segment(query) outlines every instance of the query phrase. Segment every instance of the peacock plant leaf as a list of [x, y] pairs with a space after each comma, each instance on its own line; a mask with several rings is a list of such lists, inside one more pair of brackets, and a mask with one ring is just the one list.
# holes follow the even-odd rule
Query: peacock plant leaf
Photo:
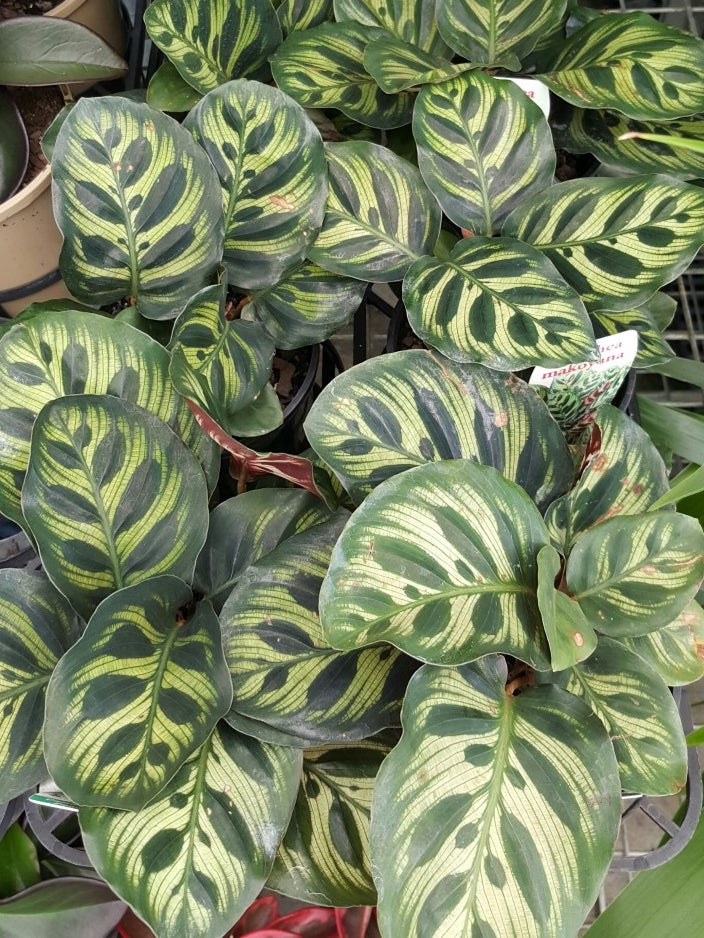
[[277, 284], [252, 293], [250, 301], [243, 310], [243, 317], [252, 318], [261, 323], [279, 349], [293, 349], [321, 342], [333, 335], [348, 322], [363, 300], [367, 284], [361, 281], [334, 274], [306, 260]]
[[146, 99], [148, 104], [156, 109], [176, 114], [190, 111], [201, 99], [202, 95], [182, 77], [174, 65], [167, 58], [158, 67], [148, 82]]
[[334, 10], [337, 21], [354, 20], [367, 26], [380, 27], [400, 39], [432, 54], [446, 56], [451, 55], [451, 50], [445, 43], [439, 33], [434, 5], [423, 0], [387, 0], [381, 3], [376, 0], [334, 0]]
[[492, 656], [457, 669], [422, 667], [411, 681], [403, 708], [404, 738], [383, 763], [374, 790], [371, 821], [372, 864], [379, 893], [378, 917], [381, 931], [388, 938], [463, 938], [471, 934], [574, 938], [596, 897], [611, 858], [620, 817], [620, 786], [615, 756], [606, 730], [583, 702], [555, 686], [539, 686], [513, 697], [506, 689], [507, 669], [503, 658]]
[[616, 638], [639, 636], [655, 630], [679, 615], [694, 597], [704, 577], [704, 534], [698, 520], [670, 511], [656, 512], [611, 518], [583, 533], [569, 552], [565, 572], [568, 591], [578, 602], [587, 617], [597, 630]]
[[372, 880], [369, 852], [369, 821], [374, 783], [381, 764], [390, 751], [392, 741], [381, 736], [347, 745], [309, 749], [303, 752], [303, 775], [290, 825], [282, 842], [267, 884], [270, 888], [303, 901], [322, 902], [337, 907], [376, 903], [376, 891]]
[[222, 252], [223, 216], [217, 175], [206, 155], [182, 126], [148, 105], [126, 99], [105, 97], [80, 100], [67, 116], [56, 140], [53, 159], [54, 209], [64, 240], [60, 263], [63, 278], [72, 295], [91, 304], [108, 304], [129, 297], [143, 316], [155, 319], [173, 319], [193, 293], [211, 281]]
[[198, 554], [206, 538], [208, 493], [201, 467], [185, 445], [159, 418], [132, 403], [105, 395], [74, 395], [48, 403], [39, 414], [34, 424], [29, 465], [22, 493], [22, 508], [35, 538], [44, 569], [52, 581], [86, 620], [98, 604], [113, 591], [167, 572], [190, 582]]
[[597, 647], [597, 635], [576, 601], [559, 589], [557, 580], [562, 570], [562, 558], [552, 545], [548, 544], [539, 550], [537, 555], [538, 577], [537, 598], [550, 651], [551, 667], [554, 672], [562, 671], [588, 658]]
[[615, 640], [602, 636], [595, 652], [586, 661], [570, 670], [565, 687], [567, 691], [584, 700], [603, 723], [612, 741], [618, 762], [622, 788], [626, 791], [654, 795], [676, 794], [684, 788], [687, 775], [686, 743], [678, 710], [667, 684], [644, 659]]
[[425, 182], [439, 201], [446, 215], [458, 225], [476, 234], [490, 235], [496, 232], [509, 213], [525, 198], [551, 188], [555, 169], [555, 152], [546, 119], [538, 106], [518, 87], [511, 82], [494, 78], [480, 71], [474, 71], [438, 85], [428, 85], [422, 88], [413, 114], [413, 133], [418, 149], [418, 163]]
[[[237, 432], [238, 412], [255, 400], [270, 378], [275, 346], [260, 325], [235, 319], [231, 321], [225, 317], [226, 283], [202, 289], [191, 299], [174, 325], [171, 341], [171, 355], [170, 376], [177, 391], [186, 398], [197, 401], [231, 436]], [[276, 427], [282, 422], [281, 407], [278, 407]]]
[[276, 12], [270, 0], [232, 0], [226, 3], [215, 0], [205, 3], [194, 3], [187, 0], [153, 0], [144, 14], [144, 20], [149, 36], [157, 47], [162, 50], [187, 82], [203, 94], [232, 79], [250, 75], [261, 69], [282, 41], [282, 34]]
[[549, 67], [536, 77], [547, 85], [559, 96], [580, 107], [613, 109], [637, 120], [667, 121], [692, 115], [704, 110], [704, 87], [700, 79], [704, 69], [704, 42], [680, 30], [663, 24], [641, 11], [623, 14], [607, 14], [592, 20], [573, 33], [560, 47], [559, 53]]
[[289, 538], [328, 519], [331, 513], [321, 501], [303, 490], [283, 489], [250, 490], [220, 503], [211, 512], [206, 542], [197, 560], [194, 578], [194, 589], [203, 595], [219, 613], [225, 601], [244, 573], [257, 561]]
[[271, 60], [271, 66], [276, 85], [306, 108], [336, 108], [352, 120], [369, 127], [389, 129], [410, 124], [413, 107], [413, 96], [409, 93], [391, 95], [384, 93], [364, 66], [365, 49], [371, 41], [385, 34], [384, 30], [349, 20], [335, 23], [325, 23], [304, 31], [294, 31], [286, 39]]
[[530, 387], [513, 376], [501, 375], [477, 365], [457, 364], [428, 351], [406, 350], [371, 359], [340, 375], [320, 393], [306, 420], [305, 429], [312, 446], [336, 474], [358, 503], [380, 482], [411, 467], [438, 460], [473, 459], [498, 469], [505, 477], [523, 487], [543, 510], [569, 487], [572, 480], [572, 461], [563, 436], [544, 404]]
[[542, 671], [549, 663], [536, 595], [538, 579], [536, 554], [548, 541], [547, 531], [535, 505], [522, 488], [504, 478], [497, 470], [462, 458], [418, 466], [382, 482], [354, 513], [336, 545], [320, 594], [320, 615], [324, 637], [334, 647], [347, 650], [385, 640], [420, 660], [436, 664], [461, 664], [499, 650], [515, 656]]
[[259, 289], [273, 285], [303, 261], [323, 222], [327, 193], [327, 172], [322, 140], [318, 130], [302, 108], [281, 91], [256, 82], [237, 79], [207, 94], [183, 122], [208, 155], [218, 174], [222, 191], [225, 231], [223, 262], [231, 284], [243, 290]]
[[1, 569], [0, 574], [0, 698], [3, 719], [0, 725], [0, 803], [4, 804], [29, 790], [46, 776], [42, 747], [42, 727], [44, 719], [46, 686], [58, 661], [79, 638], [82, 624], [63, 596], [58, 593], [43, 574], [19, 569]]
[[[675, 354], [672, 348], [665, 340], [649, 308], [649, 302], [635, 309], [620, 312], [594, 311], [591, 315], [592, 321], [599, 331], [607, 335], [616, 335], [624, 331], [632, 329], [638, 333], [638, 350], [633, 368], [648, 368], [671, 360]], [[662, 297], [667, 300], [672, 299], [656, 293], [653, 298]], [[676, 306], [674, 299], [672, 304]]]
[[454, 51], [470, 61], [483, 66], [501, 67], [516, 71], [520, 69], [522, 59], [530, 53], [544, 36], [559, 26], [563, 19], [567, 5], [566, 0], [546, 3], [541, 0], [523, 0], [518, 4], [509, 0], [440, 0], [436, 5], [438, 27], [442, 36]]
[[177, 433], [200, 460], [209, 480], [214, 485], [219, 462], [215, 445], [201, 430], [190, 412], [175, 390], [169, 376], [169, 354], [157, 342], [126, 324], [96, 315], [68, 309], [36, 317], [4, 335], [0, 341], [0, 372], [3, 389], [3, 406], [0, 410], [0, 447], [4, 455], [0, 467], [0, 511], [23, 526], [25, 522], [20, 507], [20, 496], [29, 458], [31, 434], [35, 419], [43, 406], [58, 397], [75, 394], [104, 394], [130, 401], [155, 414]]
[[277, 14], [284, 38], [294, 31], [309, 29], [333, 19], [333, 0], [283, 0], [277, 7]]
[[180, 768], [207, 740], [219, 719], [228, 711], [232, 697], [232, 686], [223, 653], [218, 619], [209, 603], [194, 603], [193, 591], [180, 579], [166, 575], [118, 591], [104, 600], [89, 621], [82, 638], [65, 654], [54, 671], [47, 693], [47, 711], [44, 731], [46, 763], [56, 783], [76, 804], [108, 806], [130, 811], [139, 810], [159, 793]]
[[699, 189], [668, 177], [651, 175], [626, 178], [578, 179], [562, 183], [526, 199], [513, 211], [504, 224], [503, 234], [530, 243], [547, 255], [565, 279], [581, 296], [588, 310], [629, 310], [647, 301], [655, 291], [678, 276], [688, 265], [704, 239], [704, 193]]
[[427, 52], [393, 35], [382, 35], [370, 42], [366, 47], [364, 54], [364, 67], [386, 94], [393, 94], [410, 89], [422, 84], [444, 82], [478, 66], [471, 63], [454, 63], [449, 59], [440, 54]]
[[264, 741], [303, 748], [332, 743], [343, 743], [372, 735], [389, 726], [398, 725], [403, 691], [415, 665], [393, 648], [381, 644], [350, 652], [335, 651], [324, 641], [317, 610], [321, 584], [328, 568], [331, 552], [350, 514], [342, 509], [332, 518], [291, 537], [243, 573], [220, 614], [225, 654], [233, 681], [234, 695], [228, 723]]
[[417, 168], [381, 145], [359, 141], [327, 144], [330, 192], [323, 227], [309, 253], [309, 258], [322, 267], [333, 272], [365, 281], [386, 282], [401, 280], [413, 261], [432, 251], [439, 236], [441, 213], [436, 201], [425, 186]]
[[301, 769], [301, 753], [281, 747], [272, 747], [237, 733], [221, 723], [195, 757], [184, 764], [160, 796], [136, 813], [102, 807], [81, 809], [79, 816], [85, 847], [96, 870], [161, 938], [220, 938], [256, 897], [265, 882], [289, 820], [296, 797]]
[[640, 426], [617, 408], [607, 405], [598, 409], [577, 481], [570, 491], [552, 504], [544, 516], [553, 541], [561, 548], [569, 550], [582, 533], [613, 517], [638, 514], [647, 511], [655, 501], [669, 490], [667, 471], [663, 461], [649, 437]]
[[568, 286], [552, 264], [540, 251], [515, 239], [476, 236], [459, 240], [445, 261], [426, 255], [412, 264], [403, 281], [403, 296], [411, 327], [425, 343], [455, 361], [481, 363], [491, 368], [508, 371], [539, 365], [547, 367], [577, 361], [600, 360], [590, 319], [578, 294]]
[[704, 609], [693, 600], [673, 621], [646, 635], [621, 639], [622, 644], [639, 655], [655, 670], [668, 686], [682, 686], [693, 682], [704, 676]]

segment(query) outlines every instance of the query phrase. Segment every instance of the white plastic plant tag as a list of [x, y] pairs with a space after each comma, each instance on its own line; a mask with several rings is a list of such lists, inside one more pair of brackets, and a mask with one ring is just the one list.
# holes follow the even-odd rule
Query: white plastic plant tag
[[541, 82], [535, 79], [510, 77], [511, 76], [495, 76], [503, 80], [507, 80], [512, 82], [521, 88], [527, 96], [533, 100], [541, 109], [547, 118], [549, 117], [550, 109], [550, 93], [548, 87]]

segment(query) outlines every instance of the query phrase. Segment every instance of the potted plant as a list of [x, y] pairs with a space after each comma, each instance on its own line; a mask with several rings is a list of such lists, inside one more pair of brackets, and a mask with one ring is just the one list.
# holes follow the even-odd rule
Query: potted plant
[[[697, 522], [672, 510], [666, 467], [644, 430], [607, 404], [570, 443], [536, 390], [512, 373], [529, 365], [588, 365], [598, 355], [594, 331], [632, 325], [640, 331], [642, 364], [668, 357], [656, 329], [657, 290], [686, 265], [702, 239], [704, 200], [699, 189], [665, 176], [553, 184], [545, 118], [520, 89], [477, 68], [412, 92], [361, 94], [413, 119], [420, 169], [383, 145], [350, 139], [327, 145], [298, 104], [255, 78], [217, 78], [181, 124], [144, 103], [80, 101], [59, 132], [54, 152], [55, 206], [65, 239], [61, 268], [72, 293], [88, 303], [128, 305], [120, 320], [82, 310], [35, 310], [0, 338], [1, 436], [0, 509], [32, 536], [43, 572], [0, 571], [0, 673], [6, 682], [4, 798], [32, 787], [47, 771], [77, 807], [86, 851], [99, 874], [159, 936], [219, 936], [246, 910], [264, 885], [307, 902], [340, 907], [377, 904], [383, 938], [487, 933], [574, 937], [597, 893], [613, 853], [623, 789], [664, 795], [682, 790], [686, 778], [685, 741], [668, 686], [698, 679], [704, 613], [694, 600], [704, 575], [704, 536]], [[277, 333], [334, 332], [341, 299], [370, 280], [400, 281], [415, 328], [431, 347], [371, 360], [338, 377], [319, 395], [306, 421], [310, 456], [253, 454], [232, 438], [269, 411], [265, 372]], [[247, 4], [251, 41], [242, 71], [257, 75], [277, 29], [268, 4]], [[383, 38], [364, 19], [378, 5], [337, 2], [332, 8], [357, 47]], [[213, 440], [233, 456], [242, 492], [212, 507], [219, 451]], [[319, 50], [307, 77], [325, 56], [350, 54], [338, 31], [311, 25]], [[442, 211], [474, 236], [436, 253]], [[448, 119], [478, 153], [464, 184]], [[416, 43], [435, 34], [435, 69], [444, 27], [422, 20], [417, 6]], [[529, 51], [527, 38], [500, 43], [506, 70]], [[245, 37], [207, 16], [190, 34]], [[307, 24], [300, 5], [286, 3], [277, 22]], [[269, 469], [296, 485], [257, 487], [255, 477]], [[533, 36], [562, 26], [562, 13], [554, 20], [529, 19]], [[144, 331], [174, 321], [166, 346]], [[295, 45], [289, 36], [274, 60], [274, 76]]]

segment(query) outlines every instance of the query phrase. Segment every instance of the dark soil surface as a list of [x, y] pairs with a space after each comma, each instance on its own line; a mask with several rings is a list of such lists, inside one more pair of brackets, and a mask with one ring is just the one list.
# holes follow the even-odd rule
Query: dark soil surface
[[28, 168], [20, 188], [24, 188], [47, 165], [47, 161], [41, 149], [40, 141], [42, 136], [65, 103], [57, 87], [46, 87], [32, 88], [18, 87], [8, 89], [19, 110], [26, 128], [29, 141], [29, 161]]
[[0, 20], [5, 19], [12, 19], [20, 16], [37, 15], [43, 15], [58, 5], [62, 0], [4, 0], [0, 5]]

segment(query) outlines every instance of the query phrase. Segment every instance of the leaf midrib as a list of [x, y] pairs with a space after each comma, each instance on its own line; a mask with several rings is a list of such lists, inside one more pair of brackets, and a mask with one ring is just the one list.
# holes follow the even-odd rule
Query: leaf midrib
[[[153, 742], [153, 729], [159, 704], [159, 696], [169, 660], [171, 649], [175, 643], [181, 627], [174, 625], [162, 646], [158, 664], [152, 683], [153, 687], [149, 712], [145, 722], [144, 740], [145, 744], [141, 749], [139, 756], [139, 767], [135, 779], [135, 789], [144, 788], [144, 780], [147, 774], [148, 754]], [[170, 771], [167, 765], [166, 772]]]

